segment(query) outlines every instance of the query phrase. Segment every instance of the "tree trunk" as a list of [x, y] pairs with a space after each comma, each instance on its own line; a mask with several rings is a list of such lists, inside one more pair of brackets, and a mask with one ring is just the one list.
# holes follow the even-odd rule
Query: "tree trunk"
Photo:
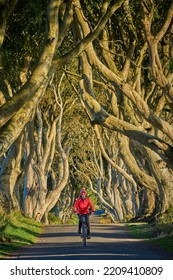
[[20, 208], [20, 202], [19, 198], [17, 194], [18, 192], [16, 184], [18, 178], [22, 171], [21, 167], [21, 163], [23, 147], [23, 135], [21, 135], [15, 142], [11, 147], [7, 154], [6, 158], [4, 160], [1, 168], [0, 179], [0, 191], [4, 194], [7, 199], [11, 209], [15, 209], [19, 210]]

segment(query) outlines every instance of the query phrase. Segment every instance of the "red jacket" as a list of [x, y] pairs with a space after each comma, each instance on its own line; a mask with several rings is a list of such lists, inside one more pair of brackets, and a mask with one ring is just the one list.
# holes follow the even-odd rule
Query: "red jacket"
[[89, 198], [85, 198], [83, 201], [82, 198], [79, 197], [76, 201], [74, 205], [74, 212], [77, 212], [79, 214], [88, 214], [89, 212], [90, 209], [93, 213], [94, 212], [94, 208]]

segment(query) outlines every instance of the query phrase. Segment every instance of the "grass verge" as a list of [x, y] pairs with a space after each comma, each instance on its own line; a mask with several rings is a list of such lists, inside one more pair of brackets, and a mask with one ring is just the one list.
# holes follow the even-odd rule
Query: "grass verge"
[[138, 238], [145, 239], [153, 244], [157, 245], [158, 246], [168, 252], [173, 254], [173, 225], [172, 223], [164, 224], [158, 224], [154, 225], [154, 226], [147, 223], [128, 223], [127, 225], [133, 237]]
[[21, 213], [17, 212], [13, 212], [9, 215], [5, 214], [1, 211], [0, 212], [0, 259], [3, 259], [11, 253], [21, 247], [25, 245], [29, 245], [35, 243], [37, 239], [39, 234], [43, 231], [42, 224], [22, 215]]

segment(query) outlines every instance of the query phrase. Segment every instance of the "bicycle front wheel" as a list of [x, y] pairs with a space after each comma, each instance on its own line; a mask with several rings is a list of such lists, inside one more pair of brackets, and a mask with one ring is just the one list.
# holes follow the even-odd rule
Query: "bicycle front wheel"
[[87, 244], [87, 225], [84, 223], [83, 222], [82, 229], [82, 233], [83, 245], [86, 246]]

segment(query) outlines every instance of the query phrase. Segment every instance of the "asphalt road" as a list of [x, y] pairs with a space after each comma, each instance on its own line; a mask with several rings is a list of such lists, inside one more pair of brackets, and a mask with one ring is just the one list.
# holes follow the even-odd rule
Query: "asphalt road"
[[154, 246], [146, 242], [147, 241], [132, 238], [124, 224], [116, 224], [102, 225], [98, 223], [94, 217], [91, 218], [91, 232], [92, 238], [87, 243], [87, 247], [83, 247], [81, 237], [77, 233], [77, 225], [66, 225], [50, 226], [46, 227], [44, 233], [39, 238], [38, 242], [34, 245], [22, 248], [16, 253], [10, 256], [10, 259], [31, 260], [173, 260], [173, 256]]

